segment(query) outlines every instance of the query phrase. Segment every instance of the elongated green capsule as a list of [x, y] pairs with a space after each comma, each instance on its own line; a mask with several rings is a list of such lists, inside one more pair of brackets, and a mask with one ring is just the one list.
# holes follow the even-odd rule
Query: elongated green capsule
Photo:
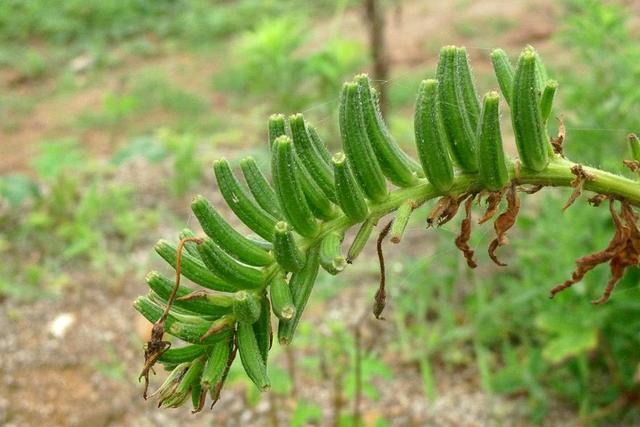
[[158, 360], [165, 365], [177, 365], [185, 362], [189, 362], [202, 355], [208, 351], [209, 347], [204, 345], [192, 344], [177, 348], [171, 348], [163, 353]]
[[323, 239], [320, 245], [320, 265], [330, 274], [335, 275], [344, 270], [347, 264], [345, 257], [342, 255], [341, 246], [344, 235], [343, 233], [335, 232], [329, 232]]
[[199, 386], [200, 381], [204, 367], [205, 358], [201, 356], [191, 362], [188, 368], [182, 377], [174, 393], [169, 397], [167, 399], [161, 400], [160, 404], [162, 407], [173, 408], [179, 407], [183, 404], [187, 397], [191, 395], [191, 391], [194, 386]]
[[237, 231], [231, 226], [203, 196], [198, 195], [194, 199], [191, 205], [192, 210], [202, 227], [203, 231], [228, 253], [233, 255], [239, 260], [249, 265], [260, 266], [268, 265], [273, 262], [273, 258], [271, 254]]
[[214, 390], [218, 384], [222, 381], [227, 368], [227, 366], [232, 349], [232, 343], [230, 339], [229, 341], [222, 341], [213, 345], [202, 374], [201, 383], [202, 388], [206, 390]]
[[229, 206], [240, 220], [256, 233], [262, 237], [270, 241], [272, 238], [273, 227], [277, 219], [263, 209], [257, 204], [240, 184], [234, 175], [228, 162], [226, 159], [220, 159], [214, 162], [214, 170], [216, 178], [221, 193]]
[[273, 144], [277, 138], [281, 136], [286, 135], [286, 122], [284, 114], [274, 114], [269, 117], [268, 128], [268, 135], [269, 143], [270, 147], [273, 147]]
[[243, 366], [248, 376], [254, 383], [260, 391], [265, 391], [270, 388], [270, 381], [267, 374], [267, 368], [260, 351], [254, 331], [251, 325], [247, 323], [239, 322], [237, 328], [237, 339], [238, 349]]
[[540, 102], [540, 106], [543, 123], [547, 123], [551, 112], [555, 93], [558, 87], [558, 82], [554, 80], [547, 81], [542, 94]]
[[289, 285], [286, 280], [283, 274], [279, 274], [270, 282], [270, 294], [273, 311], [278, 318], [284, 321], [290, 320], [294, 315], [296, 311], [292, 298]]
[[494, 71], [503, 96], [510, 106], [511, 100], [511, 95], [514, 77], [514, 69], [508, 56], [504, 50], [500, 49], [494, 49], [491, 53], [491, 59]]
[[[184, 243], [183, 247], [193, 258], [199, 259], [199, 254], [197, 250], [197, 245], [194, 241], [189, 241]], [[179, 234], [179, 239], [181, 240], [189, 238], [195, 238], [197, 237], [193, 231], [187, 228], [183, 228]]]
[[364, 248], [372, 232], [375, 225], [375, 221], [370, 218], [362, 224], [357, 233], [353, 241], [348, 250], [347, 255], [347, 263], [351, 263], [354, 261]]
[[275, 192], [262, 172], [256, 162], [252, 157], [247, 157], [241, 160], [240, 164], [243, 175], [248, 186], [257, 203], [267, 212], [277, 219], [282, 218], [282, 212], [275, 194]]
[[531, 49], [525, 49], [520, 56], [515, 74], [512, 96], [511, 114], [516, 143], [521, 162], [525, 167], [536, 171], [540, 171], [545, 168], [549, 160], [548, 140], [542, 117], [536, 86], [536, 53]]
[[525, 49], [534, 53], [535, 59], [535, 75], [536, 89], [536, 94], [540, 97], [548, 79], [548, 75], [545, 67], [540, 56], [537, 51], [533, 46], [529, 45]]
[[480, 126], [479, 125], [478, 149], [479, 177], [484, 187], [492, 191], [498, 191], [504, 188], [509, 182], [509, 176], [502, 143], [499, 113], [499, 93], [492, 91], [485, 95], [483, 102], [483, 107]]
[[469, 57], [465, 48], [463, 47], [456, 47], [456, 81], [458, 85], [456, 89], [461, 92], [464, 102], [465, 108], [469, 116], [469, 120], [473, 129], [477, 129], [477, 124], [479, 120], [480, 112], [480, 102], [473, 78]]
[[246, 236], [246, 238], [254, 243], [263, 249], [267, 251], [271, 251], [273, 249], [273, 245], [272, 242], [269, 242], [256, 235], [251, 234]]
[[289, 123], [291, 130], [293, 143], [297, 154], [303, 166], [308, 170], [310, 175], [318, 186], [330, 200], [335, 200], [335, 192], [333, 176], [333, 172], [329, 165], [324, 161], [321, 153], [317, 150], [308, 130], [306, 123], [302, 114], [296, 114], [289, 117]]
[[281, 221], [276, 223], [274, 235], [274, 250], [276, 259], [279, 265], [286, 271], [298, 271], [303, 267], [305, 259], [305, 255], [298, 247], [296, 243], [295, 238], [288, 224], [288, 223]]
[[234, 315], [239, 322], [245, 322], [251, 324], [255, 323], [261, 315], [261, 307], [259, 297], [253, 292], [241, 290], [235, 293], [233, 303], [233, 311]]
[[251, 289], [260, 287], [264, 284], [265, 278], [263, 271], [238, 262], [223, 250], [210, 239], [206, 238], [198, 247], [201, 257], [208, 268], [224, 280], [241, 288], [247, 288]]
[[418, 180], [415, 172], [419, 167], [398, 145], [390, 133], [383, 118], [376, 98], [373, 94], [373, 90], [369, 78], [366, 74], [360, 74], [354, 78], [360, 89], [362, 116], [364, 121], [367, 137], [373, 149], [381, 169], [385, 176], [391, 180], [391, 182], [400, 187], [407, 187], [416, 184]]
[[260, 299], [261, 307], [261, 313], [259, 318], [253, 325], [253, 327], [257, 343], [263, 359], [266, 365], [268, 358], [268, 353], [271, 348], [272, 340], [271, 311], [271, 306], [265, 291]]
[[388, 194], [385, 178], [366, 133], [362, 112], [360, 90], [356, 83], [350, 82], [343, 85], [340, 102], [339, 121], [340, 131], [346, 155], [355, 175], [356, 180], [368, 198], [376, 202], [380, 202], [386, 199]]
[[454, 46], [446, 46], [441, 49], [437, 71], [438, 89], [440, 100], [439, 105], [441, 116], [451, 149], [451, 153], [462, 170], [466, 172], [477, 172], [475, 131], [476, 131], [473, 105], [469, 94], [475, 91], [467, 87], [470, 83], [466, 77], [467, 70], [464, 66], [463, 57], [458, 58], [458, 49]]
[[[230, 337], [231, 328], [235, 322], [234, 318], [230, 316], [224, 316], [219, 319], [213, 321], [209, 321], [198, 316], [192, 316], [175, 313], [171, 310], [165, 322], [165, 331], [170, 334], [184, 341], [194, 344], [211, 344]], [[162, 315], [164, 308], [153, 302], [148, 297], [138, 297], [134, 302], [133, 307], [148, 320], [153, 323], [157, 321]], [[200, 338], [212, 328], [217, 332], [207, 336], [202, 340]]]
[[337, 203], [348, 218], [354, 222], [360, 222], [367, 218], [369, 211], [363, 191], [357, 183], [344, 153], [338, 152], [333, 156], [332, 161], [334, 169]]
[[[199, 299], [194, 299], [182, 301], [178, 299], [193, 292], [193, 290], [181, 284], [176, 293], [177, 299], [173, 301], [174, 306], [183, 308], [193, 312], [208, 315], [219, 317], [230, 312], [229, 305], [232, 301], [228, 297], [221, 295], [218, 298], [220, 299], [219, 304], [215, 300]], [[150, 288], [163, 299], [166, 303], [174, 287], [174, 281], [167, 278], [155, 271], [153, 271], [146, 275], [146, 281]], [[223, 299], [228, 299], [228, 305]]]
[[453, 164], [447, 146], [447, 136], [441, 119], [439, 106], [442, 102], [439, 97], [439, 85], [437, 80], [430, 79], [421, 81], [416, 104], [414, 127], [418, 154], [427, 179], [439, 192], [447, 192], [453, 184]]
[[407, 200], [398, 208], [390, 230], [390, 238], [391, 242], [396, 243], [400, 243], [401, 240], [412, 213], [415, 207], [415, 202], [412, 200]]
[[310, 208], [299, 181], [295, 168], [294, 154], [291, 140], [286, 136], [280, 136], [275, 140], [273, 148], [272, 167], [274, 185], [285, 217], [288, 221], [298, 233], [306, 237], [313, 237], [318, 231], [318, 224]]
[[311, 210], [315, 217], [322, 220], [328, 220], [333, 218], [336, 213], [334, 206], [329, 198], [324, 193], [319, 186], [313, 179], [309, 171], [304, 166], [294, 151], [294, 167], [292, 169], [298, 178], [303, 192]]
[[278, 327], [278, 339], [281, 344], [289, 344], [293, 338], [296, 329], [315, 283], [319, 268], [319, 246], [317, 245], [309, 249], [305, 265], [302, 270], [292, 274], [289, 284], [291, 294], [296, 311], [293, 317], [287, 321], [280, 321]]
[[[183, 252], [181, 259], [181, 273], [183, 276], [197, 284], [207, 288], [223, 292], [231, 292], [236, 290], [237, 288], [213, 273], [207, 268], [201, 260], [193, 257], [187, 253]], [[175, 269], [177, 257], [177, 247], [164, 240], [160, 240], [155, 246], [155, 251], [168, 263]]]
[[630, 152], [634, 161], [640, 161], [640, 141], [637, 136], [633, 133], [632, 133], [628, 135], [628, 141]]
[[322, 140], [319, 135], [316, 129], [311, 124], [307, 123], [307, 127], [311, 141], [315, 149], [320, 155], [320, 156], [327, 165], [331, 165], [331, 155], [326, 145]]

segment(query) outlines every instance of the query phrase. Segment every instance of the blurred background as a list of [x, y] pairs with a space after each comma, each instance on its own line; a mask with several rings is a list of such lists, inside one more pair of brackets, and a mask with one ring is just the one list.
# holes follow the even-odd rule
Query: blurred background
[[[458, 228], [457, 220], [438, 230], [424, 230], [428, 206], [416, 215], [400, 248], [387, 251], [389, 298], [384, 321], [367, 320], [357, 328], [356, 319], [371, 307], [379, 271], [371, 241], [360, 260], [336, 279], [322, 273], [293, 345], [286, 350], [275, 343], [270, 371], [273, 391], [259, 396], [237, 362], [215, 410], [191, 416], [188, 409], [156, 410], [154, 401], [143, 401], [137, 379], [149, 326], [131, 307], [132, 298], [147, 291], [143, 276], [151, 269], [171, 273], [151, 248], [160, 237], [176, 241], [183, 226], [201, 231], [188, 207], [194, 194], [219, 199], [211, 168], [213, 159], [224, 155], [234, 163], [248, 154], [267, 165], [266, 118], [273, 112], [303, 112], [335, 152], [339, 146], [336, 115], [340, 84], [357, 72], [369, 72], [384, 95], [387, 122], [406, 151], [413, 152], [413, 107], [419, 80], [433, 76], [440, 47], [450, 43], [468, 47], [480, 93], [497, 87], [488, 57], [491, 48], [502, 47], [514, 58], [525, 45], [533, 44], [560, 85], [554, 115], [562, 114], [569, 134], [564, 147], [572, 159], [620, 172], [627, 132], [640, 131], [640, 5], [637, 1], [541, 0], [434, 1], [386, 0], [2, 0], [0, 8], [0, 424], [12, 426], [45, 425], [94, 426], [259, 426], [354, 425], [354, 354], [362, 354], [362, 419], [365, 426], [497, 426], [640, 425], [640, 273], [630, 269], [607, 304], [596, 308], [588, 302], [600, 294], [609, 272], [604, 265], [551, 302], [547, 291], [570, 275], [576, 258], [606, 245], [613, 230], [605, 208], [591, 208], [583, 200], [561, 214], [568, 190], [549, 191], [526, 198], [508, 246], [500, 251], [510, 266], [497, 269], [484, 250], [492, 237], [492, 225], [475, 226], [472, 240], [481, 267], [470, 272], [453, 244]], [[503, 133], [510, 153], [515, 152], [505, 105]]]

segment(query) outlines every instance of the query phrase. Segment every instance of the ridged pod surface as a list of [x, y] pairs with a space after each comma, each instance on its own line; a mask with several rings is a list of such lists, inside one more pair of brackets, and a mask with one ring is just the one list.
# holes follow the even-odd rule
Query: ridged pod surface
[[384, 175], [394, 184], [401, 187], [407, 187], [416, 184], [417, 180], [415, 172], [419, 167], [398, 145], [390, 133], [384, 120], [368, 76], [365, 74], [361, 74], [355, 77], [355, 81], [358, 85], [360, 89], [362, 111], [367, 137], [375, 153], [377, 159]]
[[341, 246], [344, 235], [343, 233], [335, 232], [330, 232], [322, 240], [320, 246], [320, 264], [324, 270], [333, 275], [337, 274], [345, 269], [347, 264], [345, 257], [342, 255]]
[[461, 54], [455, 46], [446, 46], [441, 49], [437, 70], [437, 79], [439, 83], [440, 108], [441, 116], [451, 149], [451, 153], [462, 170], [466, 172], [476, 172], [477, 168], [475, 135], [477, 119], [470, 94], [475, 92], [475, 88], [469, 88], [464, 86], [471, 84], [466, 77], [467, 70], [461, 69], [465, 64]]
[[331, 168], [325, 161], [322, 154], [316, 147], [311, 137], [302, 113], [290, 116], [289, 121], [294, 146], [297, 154], [303, 165], [309, 172], [309, 174], [328, 199], [335, 200], [335, 192], [333, 176], [333, 172]]
[[356, 82], [344, 83], [341, 94], [339, 117], [339, 126], [345, 152], [356, 179], [367, 198], [375, 202], [384, 201], [388, 195], [385, 178], [367, 135], [362, 112], [360, 89]]
[[201, 377], [201, 386], [206, 390], [214, 390], [217, 385], [223, 380], [226, 371], [229, 358], [232, 348], [231, 340], [227, 341], [222, 341], [213, 345]]
[[268, 353], [271, 347], [272, 341], [271, 310], [271, 306], [268, 298], [263, 294], [260, 299], [261, 311], [260, 316], [256, 322], [252, 324], [258, 347], [266, 365], [268, 358]]
[[447, 136], [440, 115], [439, 85], [437, 80], [429, 79], [421, 82], [416, 103], [414, 126], [418, 154], [427, 179], [437, 189], [442, 192], [448, 191], [453, 183], [453, 164], [448, 149]]
[[225, 158], [214, 161], [214, 170], [217, 182], [221, 193], [226, 202], [240, 220], [256, 233], [262, 237], [270, 241], [272, 238], [273, 227], [277, 219], [259, 206], [240, 184], [234, 175], [228, 162]]
[[275, 194], [275, 192], [262, 172], [256, 162], [252, 157], [246, 157], [241, 160], [240, 165], [245, 181], [257, 203], [266, 211], [274, 217], [278, 219], [282, 219], [282, 212]]
[[300, 270], [304, 266], [305, 256], [303, 252], [298, 247], [294, 236], [287, 222], [281, 221], [275, 225], [274, 240], [274, 250], [276, 259], [279, 265], [286, 271], [292, 272]]
[[248, 376], [254, 383], [260, 391], [265, 391], [270, 388], [270, 381], [268, 377], [266, 364], [262, 356], [255, 333], [251, 325], [247, 323], [239, 322], [237, 328], [237, 339], [238, 349], [243, 367]]
[[408, 200], [400, 206], [396, 212], [389, 234], [390, 234], [390, 240], [394, 243], [399, 243], [401, 240], [411, 216], [412, 213], [415, 207], [414, 200]]
[[509, 176], [502, 143], [499, 113], [499, 94], [493, 91], [486, 94], [483, 100], [483, 106], [478, 138], [478, 152], [479, 174], [482, 184], [488, 189], [492, 191], [498, 191], [505, 187], [509, 181]]
[[549, 160], [548, 140], [542, 118], [538, 94], [537, 96], [536, 53], [531, 49], [525, 49], [520, 56], [514, 78], [511, 108], [512, 123], [520, 160], [524, 166], [534, 171], [540, 171], [545, 168]]
[[289, 284], [292, 298], [296, 311], [293, 317], [289, 320], [285, 322], [281, 321], [278, 326], [278, 339], [281, 344], [286, 344], [290, 343], [292, 339], [303, 312], [315, 283], [319, 268], [319, 247], [316, 246], [309, 249], [305, 265], [300, 271], [293, 273], [289, 281]]
[[552, 109], [554, 97], [558, 87], [558, 82], [554, 80], [547, 81], [542, 94], [540, 102], [541, 114], [543, 123], [547, 123], [549, 117]]
[[368, 216], [369, 210], [363, 191], [357, 183], [344, 153], [340, 152], [334, 155], [332, 159], [334, 169], [337, 203], [348, 218], [355, 222], [361, 222]]
[[501, 91], [504, 98], [509, 105], [511, 102], [511, 94], [513, 85], [514, 73], [514, 69], [508, 56], [503, 49], [494, 49], [491, 53], [491, 59], [494, 71]]
[[257, 266], [264, 266], [273, 262], [273, 257], [265, 250], [252, 241], [248, 239], [229, 224], [203, 196], [196, 196], [191, 205], [192, 210], [201, 225], [204, 232], [217, 243], [221, 247], [241, 261], [247, 264]]
[[233, 300], [233, 313], [237, 321], [252, 324], [256, 322], [260, 316], [261, 310], [260, 302], [256, 294], [252, 292], [243, 290], [235, 293]]
[[362, 223], [354, 239], [347, 252], [347, 263], [351, 263], [354, 261], [364, 248], [369, 239], [370, 236], [376, 223], [372, 218], [371, 218]]
[[310, 208], [296, 173], [293, 148], [291, 140], [286, 136], [279, 136], [274, 142], [273, 150], [272, 167], [273, 178], [276, 191], [282, 207], [284, 215], [287, 220], [300, 235], [307, 237], [313, 237], [318, 231], [318, 225], [314, 215]]
[[218, 276], [227, 282], [235, 285], [239, 288], [258, 288], [264, 285], [265, 281], [265, 277], [263, 271], [241, 263], [237, 261], [228, 254], [209, 238], [206, 238], [198, 247], [202, 259], [207, 268], [214, 272]]
[[292, 299], [290, 286], [283, 274], [277, 274], [270, 283], [270, 294], [273, 311], [276, 316], [283, 321], [288, 321], [295, 315], [296, 309]]

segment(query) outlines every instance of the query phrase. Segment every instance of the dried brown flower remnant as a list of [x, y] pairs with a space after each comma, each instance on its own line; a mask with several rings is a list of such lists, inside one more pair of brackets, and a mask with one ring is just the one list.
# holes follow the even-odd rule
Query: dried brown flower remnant
[[565, 204], [562, 209], [563, 211], [572, 205], [575, 201], [582, 193], [583, 187], [585, 182], [594, 179], [593, 175], [588, 174], [580, 164], [576, 164], [571, 169], [571, 173], [576, 177], [571, 183], [572, 188], [573, 186], [573, 191], [569, 198]]
[[470, 238], [471, 231], [472, 213], [471, 209], [473, 200], [476, 195], [470, 195], [465, 202], [465, 217], [461, 223], [460, 233], [455, 240], [456, 245], [462, 252], [467, 262], [467, 265], [471, 268], [476, 268], [478, 263], [473, 259], [474, 251], [469, 247], [468, 242]]
[[385, 289], [386, 281], [385, 262], [382, 250], [382, 243], [390, 231], [393, 220], [390, 220], [385, 226], [378, 236], [376, 248], [380, 267], [380, 278], [379, 287], [374, 298], [374, 303], [373, 312], [376, 318], [384, 320], [381, 316], [386, 304], [386, 291]]
[[427, 228], [432, 227], [435, 223], [440, 224], [440, 220], [445, 213], [449, 210], [449, 206], [453, 203], [455, 203], [455, 199], [451, 196], [445, 196], [440, 198], [433, 209], [430, 213], [427, 219]]
[[478, 223], [482, 224], [486, 222], [492, 218], [497, 212], [504, 193], [503, 191], [498, 191], [496, 192], [490, 192], [486, 200], [488, 206], [484, 215], [479, 219]]
[[550, 140], [554, 153], [564, 157], [563, 150], [563, 145], [565, 138], [566, 134], [566, 130], [562, 116], [557, 118], [559, 124], [558, 133], [557, 137], [549, 139]]
[[623, 222], [615, 208], [615, 199], [610, 199], [609, 208], [615, 229], [614, 236], [604, 250], [582, 257], [576, 261], [577, 266], [573, 273], [571, 278], [551, 290], [550, 297], [552, 298], [558, 293], [578, 282], [583, 278], [585, 274], [597, 266], [604, 263], [609, 262], [611, 275], [603, 294], [599, 299], [592, 301], [593, 304], [602, 304], [609, 299], [617, 283], [622, 277], [627, 267], [638, 264], [640, 260], [640, 232], [637, 225], [637, 218], [627, 201], [621, 201], [621, 210]]
[[182, 251], [186, 242], [194, 242], [199, 245], [203, 242], [203, 238], [189, 237], [180, 240], [177, 248], [176, 263], [176, 275], [175, 284], [169, 297], [164, 311], [153, 327], [150, 339], [144, 346], [144, 355], [145, 361], [138, 380], [144, 378], [145, 382], [145, 386], [143, 392], [143, 398], [147, 400], [147, 395], [149, 383], [149, 372], [153, 371], [153, 367], [158, 360], [171, 346], [170, 342], [162, 340], [165, 330], [165, 325], [166, 321], [180, 285], [181, 271]]
[[600, 206], [601, 203], [608, 199], [608, 196], [603, 194], [597, 194], [588, 199], [588, 203], [592, 206], [596, 207]]
[[499, 261], [494, 251], [499, 247], [507, 243], [506, 233], [515, 223], [519, 212], [520, 204], [515, 184], [512, 184], [507, 191], [506, 197], [507, 199], [507, 209], [498, 217], [494, 223], [494, 227], [496, 234], [496, 238], [489, 244], [488, 252], [491, 259], [499, 266], [505, 266], [507, 265]]
[[623, 165], [628, 168], [631, 172], [637, 173], [640, 169], [640, 161], [634, 160], [623, 160]]

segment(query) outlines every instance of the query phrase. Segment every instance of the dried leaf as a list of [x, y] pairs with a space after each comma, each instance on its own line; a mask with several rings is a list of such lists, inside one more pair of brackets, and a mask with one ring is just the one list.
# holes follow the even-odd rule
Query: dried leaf
[[573, 204], [578, 197], [582, 194], [582, 190], [585, 182], [594, 179], [593, 175], [588, 174], [580, 164], [576, 164], [571, 168], [571, 172], [576, 178], [570, 183], [574, 190], [565, 204], [562, 209], [564, 211]]
[[460, 233], [455, 240], [456, 247], [461, 250], [467, 262], [467, 265], [471, 268], [476, 268], [477, 264], [473, 258], [475, 252], [469, 247], [468, 242], [470, 238], [471, 232], [472, 211], [471, 210], [472, 203], [475, 195], [470, 195], [465, 203], [465, 217], [461, 223]]
[[490, 243], [488, 251], [490, 257], [498, 266], [507, 266], [498, 260], [495, 251], [499, 246], [504, 246], [507, 242], [506, 233], [515, 223], [519, 212], [520, 204], [515, 185], [514, 183], [507, 191], [507, 209], [498, 217], [494, 223], [494, 227], [496, 234], [496, 238]]
[[560, 155], [564, 158], [563, 149], [563, 144], [565, 139], [566, 133], [564, 122], [562, 116], [557, 118], [559, 124], [558, 133], [557, 137], [551, 139], [551, 143], [554, 153]]
[[487, 197], [486, 202], [488, 206], [484, 215], [479, 219], [478, 223], [482, 224], [490, 220], [497, 212], [504, 193], [503, 191], [498, 191], [496, 192], [490, 192]]

